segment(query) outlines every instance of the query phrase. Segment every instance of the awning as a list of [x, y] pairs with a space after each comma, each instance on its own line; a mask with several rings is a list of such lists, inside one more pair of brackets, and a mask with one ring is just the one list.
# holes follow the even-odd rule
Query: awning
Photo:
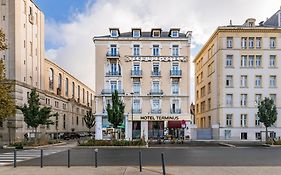
[[181, 128], [181, 121], [168, 121], [168, 128]]

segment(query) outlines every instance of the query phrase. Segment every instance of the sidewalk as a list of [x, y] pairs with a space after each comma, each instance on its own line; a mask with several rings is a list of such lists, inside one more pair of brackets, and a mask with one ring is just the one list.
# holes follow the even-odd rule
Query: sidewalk
[[[139, 172], [138, 167], [122, 167], [116, 166], [112, 167], [108, 166], [95, 168], [93, 167], [71, 167], [71, 168], [55, 166], [51, 167], [42, 167], [44, 168], [29, 166], [31, 167], [19, 167], [15, 168], [11, 167], [0, 167], [0, 174], [3, 175], [62, 175], [66, 174], [69, 175], [75, 175], [83, 173], [83, 175], [91, 175], [95, 174], [100, 175], [162, 175], [162, 167], [144, 167], [143, 172]], [[181, 167], [166, 167], [166, 175], [214, 175], [212, 174], [221, 175], [264, 175], [268, 174], [273, 175], [280, 175], [281, 167], [274, 166], [274, 167], [269, 166], [263, 167], [255, 167], [253, 166], [249, 167], [243, 166], [245, 167], [211, 167], [203, 166], [205, 167], [197, 166], [193, 167], [187, 166]]]

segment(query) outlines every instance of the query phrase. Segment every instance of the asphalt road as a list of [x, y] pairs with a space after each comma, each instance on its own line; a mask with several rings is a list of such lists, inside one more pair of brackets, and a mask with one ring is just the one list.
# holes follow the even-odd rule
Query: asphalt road
[[[254, 147], [248, 148], [211, 147], [194, 147], [190, 148], [144, 148], [140, 149], [136, 148], [107, 148], [99, 149], [98, 154], [98, 166], [138, 166], [138, 158], [139, 150], [142, 150], [143, 166], [161, 166], [161, 153], [164, 153], [166, 165], [173, 166], [281, 166], [281, 148]], [[94, 149], [74, 148], [70, 152], [70, 158], [71, 166], [94, 166]], [[44, 157], [44, 166], [67, 166], [67, 151], [62, 152]], [[40, 166], [40, 158], [35, 159], [29, 160], [19, 163], [18, 166]]]

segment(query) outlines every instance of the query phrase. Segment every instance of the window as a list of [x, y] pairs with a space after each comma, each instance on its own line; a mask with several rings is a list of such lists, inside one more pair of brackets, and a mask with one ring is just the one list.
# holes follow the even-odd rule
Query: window
[[140, 81], [138, 80], [134, 80], [133, 85], [133, 90], [134, 94], [140, 94]]
[[232, 106], [233, 102], [233, 94], [226, 94], [226, 105], [228, 106]]
[[261, 37], [257, 37], [256, 40], [256, 48], [259, 49], [261, 48], [261, 42], [262, 38]]
[[65, 85], [65, 96], [68, 96], [69, 95], [68, 90], [69, 92], [69, 82], [68, 78], [66, 78]]
[[262, 65], [262, 59], [261, 55], [256, 55], [256, 67], [261, 67]]
[[78, 127], [79, 123], [79, 117], [77, 115], [76, 120], [76, 124]]
[[233, 46], [233, 37], [227, 37], [227, 41], [226, 45], [227, 43], [227, 48], [232, 48]]
[[255, 104], [258, 105], [259, 105], [262, 99], [262, 94], [255, 94]]
[[72, 98], [75, 98], [75, 84], [76, 83], [72, 82]]
[[33, 54], [33, 44], [30, 40], [30, 56], [34, 55]]
[[241, 67], [247, 67], [247, 56], [246, 55], [242, 55], [241, 60]]
[[241, 47], [242, 49], [246, 49], [247, 47], [247, 38], [246, 37], [242, 37], [241, 40]]
[[250, 67], [254, 67], [254, 55], [249, 55], [249, 61], [248, 66]]
[[205, 95], [205, 87], [204, 85], [201, 89], [201, 97], [204, 97]]
[[255, 114], [255, 126], [260, 126], [260, 123], [259, 118], [257, 114]]
[[159, 46], [160, 45], [153, 45], [153, 56], [159, 56], [160, 54], [160, 53], [159, 50], [160, 52]]
[[272, 49], [276, 47], [276, 37], [270, 37], [270, 48]]
[[233, 67], [233, 55], [227, 55], [226, 58], [226, 67]]
[[5, 14], [3, 17], [3, 21], [5, 21]]
[[181, 111], [180, 110], [180, 106], [179, 108], [180, 104], [179, 106], [179, 100], [178, 99], [174, 99], [172, 100], [171, 109], [171, 113], [175, 114], [179, 114]]
[[110, 51], [109, 55], [113, 56], [117, 56], [118, 55], [117, 46], [116, 44], [111, 44], [110, 47]]
[[205, 112], [205, 101], [201, 102], [201, 106], [200, 104], [201, 108], [201, 113], [204, 112]]
[[179, 36], [179, 32], [177, 30], [173, 30], [172, 32], [171, 30], [171, 37], [178, 37]]
[[160, 31], [158, 30], [154, 30], [153, 33], [153, 37], [160, 37]]
[[227, 127], [231, 127], [232, 125], [232, 118], [233, 114], [226, 114], [226, 125]]
[[160, 74], [160, 67], [159, 63], [153, 63], [153, 67], [152, 74], [154, 76], [159, 76]]
[[241, 94], [241, 98], [240, 103], [241, 103], [241, 107], [246, 107], [247, 105], [247, 94]]
[[262, 87], [262, 76], [258, 75], [256, 75], [255, 78], [255, 87], [259, 88]]
[[153, 99], [152, 102], [152, 113], [160, 113], [160, 100], [158, 99]]
[[78, 85], [78, 90], [77, 88], [78, 94], [77, 92], [78, 96], [78, 104], [80, 101], [80, 85]]
[[276, 67], [276, 55], [270, 55], [270, 58], [269, 67]]
[[140, 45], [136, 44], [134, 44], [133, 47], [133, 55], [135, 56], [139, 56], [140, 54]]
[[58, 80], [58, 87], [61, 91], [62, 87], [62, 77], [61, 73], [59, 73]]
[[242, 132], [241, 135], [241, 140], [247, 140], [247, 132]]
[[83, 87], [82, 92], [82, 100], [84, 104], [85, 102], [85, 89]]
[[242, 128], [243, 127], [247, 127], [247, 114], [241, 114], [240, 123]]
[[261, 133], [260, 132], [256, 132], [255, 135], [256, 140], [261, 140]]
[[269, 87], [274, 88], [276, 87], [276, 76], [272, 75], [268, 78], [270, 79]]
[[201, 98], [199, 96], [199, 91], [197, 89], [196, 94], [196, 99], [197, 99]]
[[110, 82], [111, 92], [115, 92], [116, 89], [117, 91], [117, 81], [112, 81]]
[[254, 39], [255, 38], [251, 37], [249, 39], [249, 49], [253, 49], [254, 47]]
[[179, 82], [177, 81], [173, 81], [172, 84], [172, 94], [175, 95], [179, 94]]
[[89, 106], [89, 92], [87, 90], [86, 94], [87, 102], [87, 106]]
[[153, 81], [152, 86], [152, 92], [157, 92], [155, 93], [160, 92], [160, 86], [159, 81]]
[[276, 105], [276, 94], [270, 94], [269, 96], [274, 102]]
[[208, 110], [211, 110], [211, 98], [209, 98], [208, 101]]
[[211, 82], [209, 82], [208, 85], [208, 92], [210, 95], [211, 91]]
[[49, 89], [52, 90], [54, 89], [54, 72], [52, 68], [50, 68], [49, 71]]
[[134, 99], [133, 102], [133, 113], [140, 113], [141, 108], [140, 103], [140, 99]]
[[179, 56], [179, 46], [177, 45], [173, 45], [172, 48], [172, 56]]
[[118, 30], [111, 30], [111, 37], [118, 37]]
[[140, 37], [140, 32], [141, 34], [140, 30], [133, 30], [133, 37]]
[[226, 87], [233, 87], [233, 76], [231, 75], [227, 75], [226, 78]]
[[1, 5], [6, 5], [6, 0], [1, 0]]
[[243, 88], [247, 87], [247, 75], [241, 75], [241, 79], [240, 83], [241, 81], [240, 87], [244, 87]]
[[91, 93], [90, 98], [90, 106], [92, 106], [92, 104], [93, 100], [92, 102], [93, 98], [92, 100], [93, 95]]

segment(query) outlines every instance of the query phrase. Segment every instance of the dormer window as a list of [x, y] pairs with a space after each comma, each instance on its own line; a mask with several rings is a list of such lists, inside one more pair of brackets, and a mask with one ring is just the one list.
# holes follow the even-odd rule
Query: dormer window
[[118, 37], [118, 30], [116, 29], [112, 30], [111, 31], [111, 37]]
[[171, 31], [171, 37], [179, 37], [179, 31], [175, 30]]
[[141, 31], [139, 30], [133, 30], [133, 37], [140, 37], [141, 33]]
[[155, 30], [154, 32], [153, 30], [153, 37], [160, 37], [160, 31], [159, 30]]

